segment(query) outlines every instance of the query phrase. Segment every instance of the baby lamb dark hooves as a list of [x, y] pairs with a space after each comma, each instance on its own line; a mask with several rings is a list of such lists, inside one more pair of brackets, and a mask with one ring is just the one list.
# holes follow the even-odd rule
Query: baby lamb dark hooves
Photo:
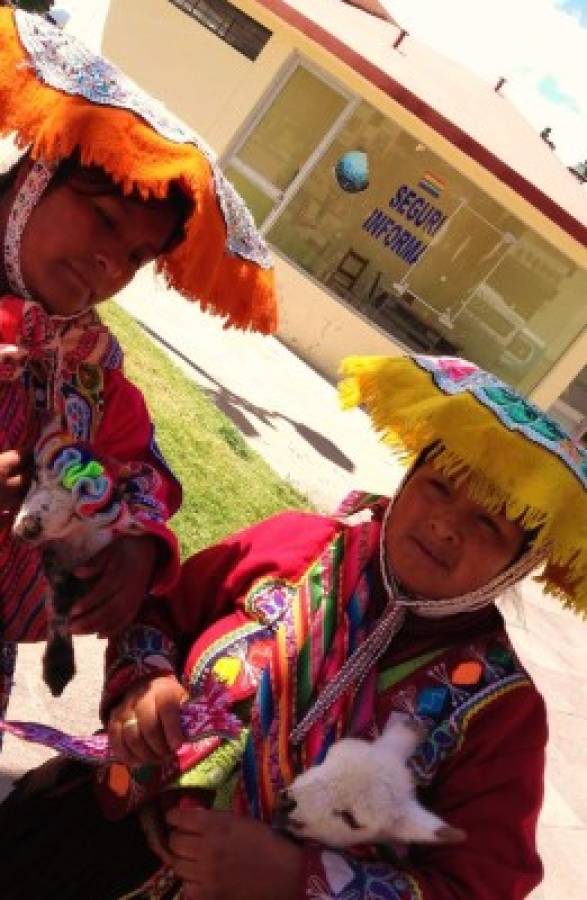
[[60, 696], [66, 686], [73, 678], [75, 674], [75, 665], [73, 645], [71, 637], [55, 633], [47, 644], [43, 658], [43, 678], [54, 697]]

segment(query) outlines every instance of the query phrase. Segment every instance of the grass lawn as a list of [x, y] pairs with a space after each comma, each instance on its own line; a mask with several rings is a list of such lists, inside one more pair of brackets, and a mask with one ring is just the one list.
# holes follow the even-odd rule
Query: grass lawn
[[236, 428], [153, 342], [133, 319], [113, 302], [101, 306], [99, 313], [119, 339], [125, 352], [125, 368], [128, 376], [143, 392], [156, 425], [158, 442], [169, 464], [184, 486], [184, 506], [171, 522], [179, 538], [183, 557], [225, 535], [284, 508], [311, 508], [309, 502], [289, 484], [280, 478], [249, 446]]

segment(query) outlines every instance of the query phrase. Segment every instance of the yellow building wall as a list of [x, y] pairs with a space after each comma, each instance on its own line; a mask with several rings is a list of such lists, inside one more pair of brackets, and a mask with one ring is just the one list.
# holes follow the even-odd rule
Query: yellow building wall
[[529, 392], [531, 397], [542, 407], [547, 407], [555, 401], [583, 367], [587, 360], [587, 333], [585, 329], [577, 336], [577, 299], [584, 285], [584, 273], [579, 270], [560, 288], [555, 302], [544, 304], [535, 315], [528, 320], [527, 328], [542, 335], [556, 335], [558, 345], [567, 345], [567, 350], [560, 356], [553, 358], [553, 353], [547, 344], [545, 351], [545, 359], [550, 362], [547, 373], [533, 390], [523, 380], [519, 385], [520, 390]]
[[222, 155], [236, 132], [267, 90], [291, 53], [291, 42], [282, 34], [271, 39], [255, 63], [224, 42], [167, 0], [111, 0], [102, 43], [103, 53], [146, 90], [162, 102], [205, 139], [218, 154]]
[[388, 336], [360, 314], [327, 292], [317, 283], [283, 257], [276, 255], [276, 270], [281, 308], [279, 338], [298, 355], [332, 381], [336, 379], [340, 363], [344, 356], [358, 354], [399, 355], [403, 350]]
[[572, 345], [556, 362], [549, 373], [530, 394], [530, 398], [539, 406], [544, 409], [548, 409], [555, 402], [581, 371], [587, 362], [587, 329], [584, 329]]
[[[103, 52], [140, 84], [160, 99], [188, 124], [196, 129], [221, 157], [229, 151], [254, 110], [285, 66], [297, 55], [306, 58], [387, 115], [583, 269], [587, 267], [587, 250], [520, 196], [403, 107], [320, 46], [252, 0], [231, 0], [234, 4], [270, 29], [274, 34], [254, 64], [166, 0], [111, 0], [103, 41]], [[400, 353], [400, 347], [368, 321], [336, 299], [285, 260], [277, 260], [281, 299], [281, 321], [280, 338], [329, 378], [334, 378], [341, 358], [348, 353]], [[584, 337], [574, 343], [532, 393], [544, 407], [554, 402], [586, 362], [587, 350]]]
[[[336, 380], [341, 360], [347, 355], [400, 355], [404, 350], [391, 337], [354, 309], [329, 293], [318, 283], [282, 256], [275, 254], [276, 271], [281, 311], [279, 337], [293, 351], [331, 381]], [[585, 329], [569, 348], [552, 366], [548, 374], [529, 394], [530, 398], [543, 409], [549, 408], [583, 368], [587, 359], [587, 329]]]

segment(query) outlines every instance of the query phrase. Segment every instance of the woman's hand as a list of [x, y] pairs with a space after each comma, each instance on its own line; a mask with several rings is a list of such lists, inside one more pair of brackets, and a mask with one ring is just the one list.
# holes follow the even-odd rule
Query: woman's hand
[[227, 812], [212, 811], [194, 807], [179, 806], [169, 810], [166, 816], [170, 831], [169, 840], [170, 864], [182, 882], [182, 900], [298, 900], [301, 892], [302, 854], [300, 847], [262, 823]]
[[77, 577], [94, 581], [86, 595], [74, 605], [70, 619], [71, 634], [83, 634], [98, 633], [102, 636], [111, 636], [127, 627], [135, 619], [151, 585], [157, 560], [159, 541], [151, 535], [125, 536], [118, 537], [86, 564], [76, 569], [74, 573]]
[[20, 451], [10, 450], [0, 453], [0, 517], [14, 514], [20, 504], [28, 488], [30, 482], [31, 468], [27, 460]]
[[108, 726], [108, 733], [117, 759], [129, 766], [134, 767], [151, 762], [158, 762], [170, 756], [180, 747], [184, 740], [181, 729], [180, 718], [180, 706], [188, 696], [186, 691], [173, 674], [154, 677], [150, 680], [137, 683], [130, 689], [121, 703], [111, 711]]

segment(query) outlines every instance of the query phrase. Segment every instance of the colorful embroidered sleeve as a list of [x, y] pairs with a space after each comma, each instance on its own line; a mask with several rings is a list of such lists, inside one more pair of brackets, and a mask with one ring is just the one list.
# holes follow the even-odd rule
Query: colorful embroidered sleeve
[[145, 530], [159, 539], [161, 547], [158, 568], [152, 588], [153, 593], [160, 594], [169, 589], [176, 579], [179, 571], [179, 555], [177, 539], [166, 523], [181, 505], [181, 486], [167, 465], [155, 441], [154, 428], [141, 392], [118, 369], [105, 372], [104, 414], [95, 440], [96, 453], [115, 459], [127, 469], [124, 479], [127, 503], [134, 517], [140, 521]]
[[110, 640], [107, 648], [105, 684], [101, 702], [101, 718], [106, 721], [111, 710], [123, 697], [130, 687], [137, 682], [167, 674], [176, 674], [177, 650], [174, 641], [160, 629], [143, 623], [137, 623]]
[[203, 630], [222, 616], [242, 606], [243, 598], [256, 583], [267, 576], [278, 574], [282, 580], [297, 580], [341, 526], [336, 520], [317, 515], [295, 512], [285, 512], [229, 536], [219, 543], [196, 554], [183, 564], [179, 580], [168, 596], [172, 621], [177, 633], [188, 639], [187, 647]]
[[305, 874], [302, 897], [307, 900], [474, 900], [523, 900], [542, 880], [542, 866], [536, 849], [535, 834], [543, 793], [544, 756], [547, 733], [544, 703], [533, 687], [526, 687], [497, 698], [471, 721], [461, 748], [446, 760], [432, 786], [423, 797], [428, 806], [452, 824], [467, 831], [467, 840], [461, 844], [413, 847], [406, 862], [395, 866], [384, 862], [361, 862], [347, 855], [309, 847], [305, 855]]
[[235, 610], [239, 598], [259, 579], [273, 572], [282, 571], [293, 578], [306, 568], [313, 555], [332, 534], [335, 526], [334, 522], [323, 517], [296, 513], [284, 513], [230, 536], [218, 544], [200, 551], [183, 564], [178, 582], [164, 599], [149, 599], [145, 605], [139, 622], [109, 643], [106, 661], [106, 680], [101, 710], [103, 720], [135, 681], [162, 674], [162, 656], [169, 660], [168, 671], [175, 663], [176, 653], [182, 660], [189, 656], [191, 645], [202, 631], [221, 617]]

